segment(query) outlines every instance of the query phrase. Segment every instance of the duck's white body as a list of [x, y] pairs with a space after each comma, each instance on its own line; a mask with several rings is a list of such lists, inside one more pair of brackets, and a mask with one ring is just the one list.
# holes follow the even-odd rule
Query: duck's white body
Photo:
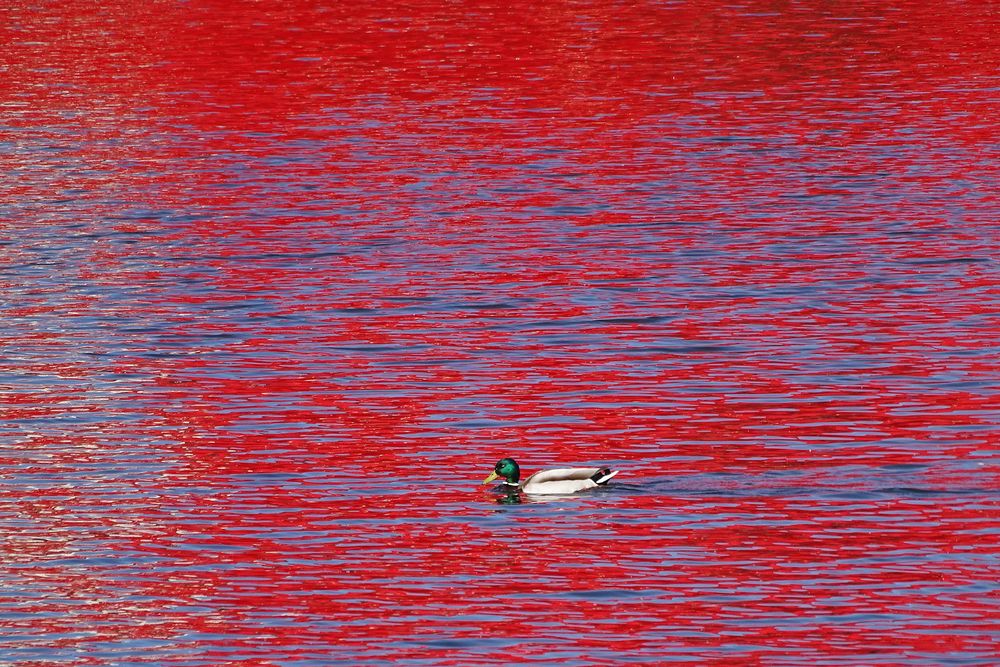
[[571, 494], [583, 490], [595, 488], [605, 483], [620, 471], [609, 471], [604, 475], [594, 478], [603, 469], [595, 468], [561, 468], [540, 471], [529, 476], [520, 486], [521, 490], [528, 494]]

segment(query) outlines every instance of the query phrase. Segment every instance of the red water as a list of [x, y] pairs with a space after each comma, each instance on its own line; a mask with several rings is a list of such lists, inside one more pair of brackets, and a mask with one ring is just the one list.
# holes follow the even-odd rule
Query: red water
[[[497, 662], [872, 665], [997, 664], [1000, 659], [1000, 358], [998, 9], [995, 2], [686, 2], [460, 3], [170, 2], [39, 3], [16, 0], [0, 9], [0, 344], [0, 665], [168, 665], [491, 664]], [[622, 470], [609, 488], [579, 497], [506, 505], [478, 484], [506, 454], [527, 468], [606, 463]]]

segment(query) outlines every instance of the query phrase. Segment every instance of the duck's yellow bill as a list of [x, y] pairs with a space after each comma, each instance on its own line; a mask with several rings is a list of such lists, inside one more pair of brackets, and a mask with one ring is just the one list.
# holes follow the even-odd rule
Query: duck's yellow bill
[[483, 485], [487, 484], [496, 479], [500, 476], [494, 471], [482, 482]]

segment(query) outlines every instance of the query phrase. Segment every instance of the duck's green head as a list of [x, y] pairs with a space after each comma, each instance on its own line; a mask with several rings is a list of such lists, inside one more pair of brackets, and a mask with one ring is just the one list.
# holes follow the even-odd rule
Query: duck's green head
[[520, 472], [519, 466], [515, 460], [511, 458], [503, 458], [496, 465], [493, 473], [490, 474], [483, 483], [485, 485], [496, 479], [501, 477], [505, 479], [507, 483], [516, 485], [519, 482]]

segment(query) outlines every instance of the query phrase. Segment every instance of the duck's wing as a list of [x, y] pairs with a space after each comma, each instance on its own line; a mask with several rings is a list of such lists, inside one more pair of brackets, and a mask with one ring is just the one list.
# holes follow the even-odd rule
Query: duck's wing
[[619, 472], [606, 468], [563, 468], [540, 471], [528, 477], [522, 485], [522, 489], [525, 493], [534, 494], [570, 494], [579, 491], [592, 488], [605, 483]]

